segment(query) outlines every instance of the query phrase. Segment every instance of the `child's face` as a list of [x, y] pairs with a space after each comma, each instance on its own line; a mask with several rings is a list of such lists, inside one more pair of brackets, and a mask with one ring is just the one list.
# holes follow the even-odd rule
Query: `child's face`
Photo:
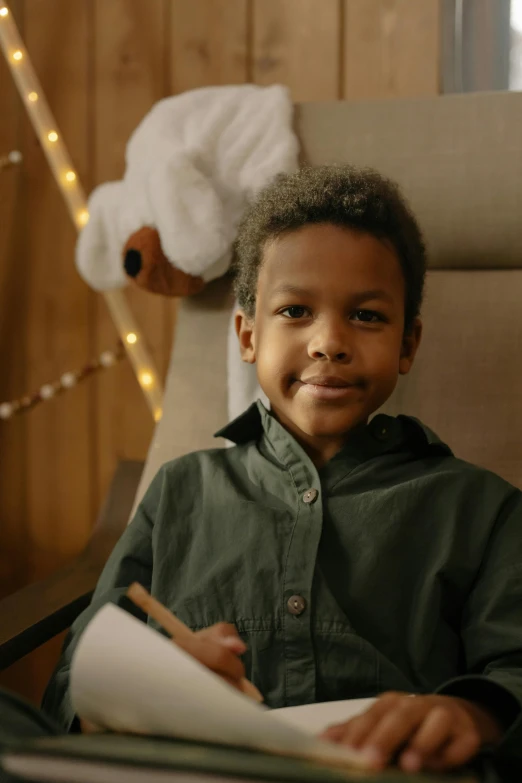
[[389, 398], [400, 375], [409, 372], [420, 337], [421, 325], [417, 319], [411, 334], [404, 336], [405, 283], [400, 263], [391, 245], [366, 234], [328, 224], [306, 226], [269, 243], [266, 247], [258, 281], [256, 311], [253, 323], [241, 311], [235, 319], [243, 360], [257, 364], [259, 383], [271, 403], [273, 413], [297, 439], [324, 451], [324, 443], [332, 442], [337, 449], [352, 429], [363, 422]]

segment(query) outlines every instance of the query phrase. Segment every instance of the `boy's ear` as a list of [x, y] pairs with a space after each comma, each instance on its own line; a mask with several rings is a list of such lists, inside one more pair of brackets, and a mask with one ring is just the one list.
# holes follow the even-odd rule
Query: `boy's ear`
[[403, 375], [408, 374], [411, 368], [422, 337], [422, 322], [419, 318], [415, 318], [411, 328], [408, 332], [404, 334], [399, 363], [399, 374]]
[[241, 357], [244, 362], [254, 364], [256, 360], [255, 351], [254, 326], [254, 320], [247, 317], [243, 310], [238, 310], [235, 315], [235, 329], [238, 337]]

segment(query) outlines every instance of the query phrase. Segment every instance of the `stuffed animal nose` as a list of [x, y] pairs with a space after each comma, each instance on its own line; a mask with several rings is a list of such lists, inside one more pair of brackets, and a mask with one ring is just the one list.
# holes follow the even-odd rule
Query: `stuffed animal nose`
[[134, 249], [129, 249], [126, 253], [124, 261], [124, 268], [128, 276], [134, 278], [138, 275], [141, 270], [142, 266], [142, 260], [141, 251]]

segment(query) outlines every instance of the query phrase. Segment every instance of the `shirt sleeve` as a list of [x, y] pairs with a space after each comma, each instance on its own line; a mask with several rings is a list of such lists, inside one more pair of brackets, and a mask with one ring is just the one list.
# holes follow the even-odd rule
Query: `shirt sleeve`
[[71, 627], [63, 647], [61, 657], [44, 694], [42, 706], [47, 715], [53, 719], [66, 731], [77, 731], [79, 727], [70, 699], [69, 684], [71, 660], [82, 633], [91, 619], [104, 604], [111, 602], [125, 609], [137, 617], [145, 621], [147, 617], [124, 595], [132, 582], [137, 581], [149, 591], [151, 587], [153, 562], [152, 549], [152, 535], [155, 518], [161, 506], [160, 500], [164, 482], [162, 468], [152, 483], [139, 506], [133, 519], [117, 543], [104, 568], [97, 585], [90, 604], [78, 617]]
[[499, 719], [505, 730], [503, 739], [497, 750], [498, 755], [522, 758], [522, 493], [517, 490], [506, 501], [497, 519], [489, 540], [481, 569], [463, 611], [461, 625], [461, 636], [466, 664], [467, 674], [450, 680], [437, 689], [437, 693], [469, 699], [483, 706]]

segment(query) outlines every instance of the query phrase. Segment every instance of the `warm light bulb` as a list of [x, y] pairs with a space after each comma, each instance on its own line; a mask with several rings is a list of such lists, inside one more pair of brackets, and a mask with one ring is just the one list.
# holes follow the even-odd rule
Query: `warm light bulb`
[[31, 92], [27, 97], [30, 102], [36, 102], [38, 99], [38, 94], [35, 92]]
[[65, 179], [69, 182], [74, 182], [76, 179], [76, 175], [74, 171], [68, 171], [65, 176]]
[[77, 221], [79, 225], [84, 226], [88, 223], [89, 219], [89, 215], [88, 211], [84, 209], [77, 213]]
[[23, 53], [19, 50], [18, 50], [14, 52], [12, 56], [15, 61], [19, 61], [22, 60], [23, 56]]
[[131, 344], [131, 345], [136, 343], [138, 338], [136, 334], [131, 332], [126, 335], [126, 339], [127, 343]]
[[47, 137], [50, 142], [56, 142], [58, 139], [58, 135], [55, 131], [51, 131], [50, 133], [49, 131], [48, 137]]
[[7, 16], [9, 12], [7, 8], [6, 7], [2, 7], [1, 9], [0, 7], [0, 17], [5, 17]]
[[149, 372], [141, 372], [139, 378], [140, 382], [143, 387], [151, 387], [153, 384], [154, 379], [152, 374]]

